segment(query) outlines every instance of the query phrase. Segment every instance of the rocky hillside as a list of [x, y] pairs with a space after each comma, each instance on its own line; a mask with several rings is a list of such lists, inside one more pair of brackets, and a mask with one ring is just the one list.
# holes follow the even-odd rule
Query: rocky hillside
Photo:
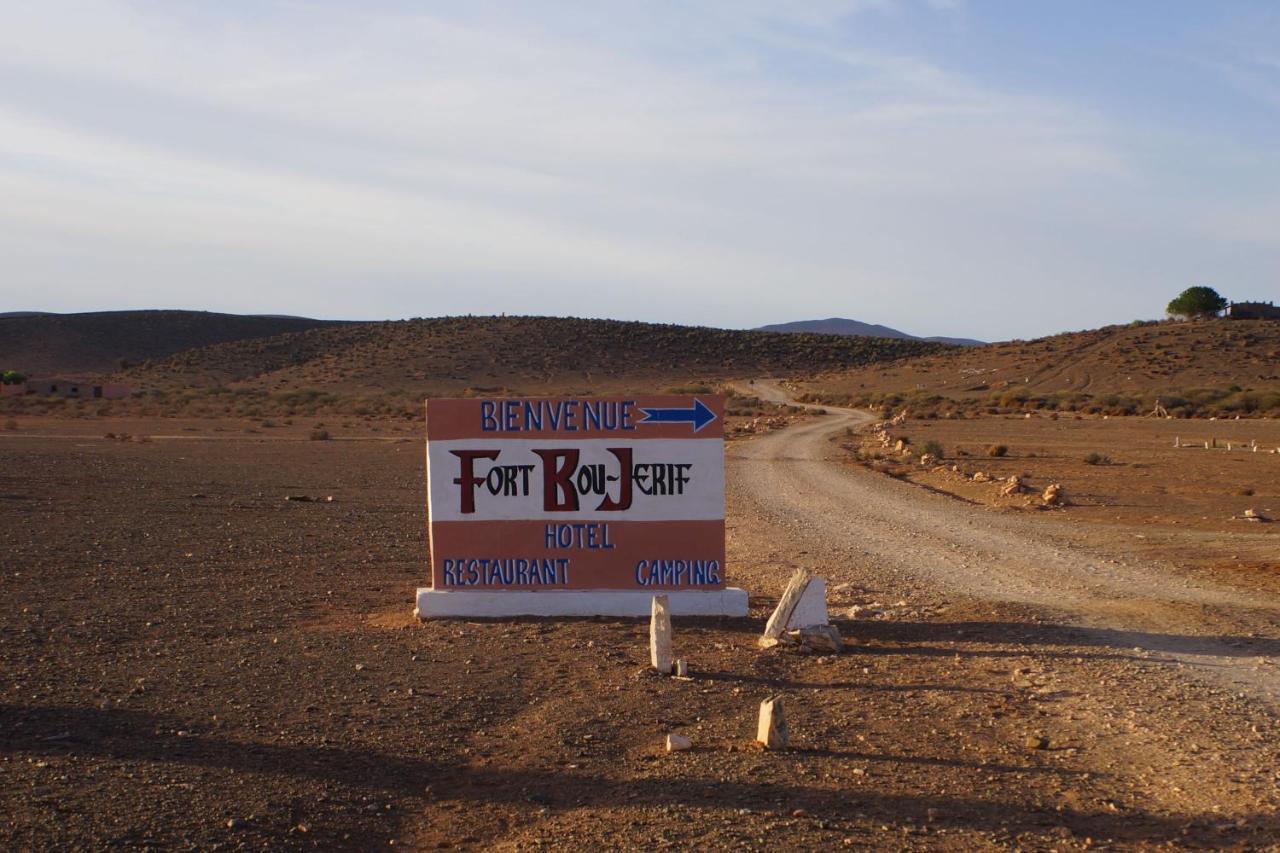
[[224, 342], [269, 337], [328, 325], [332, 322], [302, 318], [234, 315], [206, 312], [169, 310], [150, 310], [63, 314], [19, 312], [0, 318], [0, 370], [13, 369], [32, 376], [111, 372], [124, 364], [166, 358], [178, 352]]
[[1221, 404], [1222, 411], [1270, 409], [1273, 401], [1280, 401], [1280, 321], [1218, 319], [1193, 322], [1142, 322], [1038, 339], [945, 350], [887, 365], [872, 365], [831, 372], [806, 387], [814, 393], [858, 401], [886, 395], [936, 396], [965, 403], [1008, 407], [1071, 408], [1102, 406], [1100, 410], [1125, 411], [1154, 402], [1158, 396], [1165, 406], [1201, 413]]
[[605, 389], [620, 384], [671, 383], [689, 379], [763, 375], [804, 375], [938, 352], [946, 347], [921, 341], [740, 331], [605, 320], [535, 317], [458, 317], [331, 326], [267, 338], [226, 343], [191, 350], [123, 372], [122, 377], [141, 388], [174, 388], [232, 384], [259, 389], [311, 388], [331, 392], [398, 391], [431, 394], [456, 392], [469, 388], [498, 388], [527, 392], [564, 388]]

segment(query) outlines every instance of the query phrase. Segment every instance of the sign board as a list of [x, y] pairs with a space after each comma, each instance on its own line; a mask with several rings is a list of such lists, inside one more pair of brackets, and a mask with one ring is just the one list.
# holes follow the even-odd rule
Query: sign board
[[648, 615], [653, 594], [668, 594], [673, 613], [746, 615], [746, 592], [725, 586], [724, 459], [724, 398], [717, 396], [656, 395], [612, 398], [444, 399], [427, 401], [427, 494], [431, 549], [431, 587], [418, 590], [418, 616], [601, 615]]

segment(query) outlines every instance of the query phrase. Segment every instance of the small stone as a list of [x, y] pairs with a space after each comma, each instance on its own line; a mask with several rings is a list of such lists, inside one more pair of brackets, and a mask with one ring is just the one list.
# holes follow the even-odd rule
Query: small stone
[[674, 666], [675, 676], [683, 678], [688, 678], [688, 665], [686, 661], [682, 659], [677, 659]]
[[248, 823], [245, 819], [236, 817], [235, 818], [231, 818], [226, 822], [226, 826], [230, 829], [235, 830], [240, 830], [247, 827]]
[[814, 625], [787, 632], [786, 636], [795, 643], [812, 651], [839, 652], [843, 650], [843, 641], [838, 629], [831, 625]]
[[354, 667], [355, 671], [360, 672], [365, 670], [365, 665], [361, 663], [357, 663]]
[[667, 752], [685, 751], [691, 749], [693, 745], [692, 740], [687, 736], [675, 733], [667, 734], [665, 744]]
[[1026, 749], [1033, 750], [1043, 750], [1048, 748], [1050, 743], [1048, 738], [1042, 735], [1036, 734], [1029, 734], [1024, 738], [1023, 745]]

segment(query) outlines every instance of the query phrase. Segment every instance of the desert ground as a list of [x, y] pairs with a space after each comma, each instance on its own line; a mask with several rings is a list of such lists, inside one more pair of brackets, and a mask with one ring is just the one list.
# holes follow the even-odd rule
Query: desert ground
[[[613, 619], [418, 622], [411, 616], [414, 590], [426, 581], [423, 455], [419, 425], [329, 418], [333, 441], [310, 441], [311, 421], [264, 428], [260, 420], [19, 418], [15, 429], [0, 431], [0, 531], [7, 607], [0, 618], [0, 838], [7, 849], [650, 848], [666, 847], [972, 849], [1184, 846], [1265, 850], [1280, 840], [1280, 600], [1272, 525], [1226, 519], [1249, 505], [1274, 506], [1275, 475], [1234, 469], [1227, 451], [1173, 450], [1166, 422], [1080, 421], [1082, 432], [1050, 437], [1047, 424], [1004, 419], [910, 422], [902, 426], [914, 440], [978, 449], [1005, 435], [1006, 458], [957, 458], [1003, 474], [1000, 464], [1059, 480], [1080, 505], [1044, 512], [904, 480], [856, 464], [849, 447], [872, 420], [870, 414], [827, 408], [825, 415], [774, 417], [773, 428], [740, 435], [727, 445], [730, 581], [752, 592], [750, 619], [676, 619], [676, 653], [690, 662], [692, 680], [657, 677], [647, 671], [647, 625]], [[828, 579], [831, 616], [847, 641], [842, 655], [802, 655], [755, 646], [788, 575], [801, 566]], [[1076, 453], [1097, 448], [1113, 457], [1088, 475], [1137, 480], [1174, 465], [1185, 471], [1176, 494], [1141, 493], [1121, 509], [1090, 506], [1087, 496], [1108, 496], [1110, 481], [1085, 479]], [[762, 698], [783, 694], [791, 721], [793, 749], [773, 754], [753, 747], [756, 713]], [[689, 735], [696, 748], [666, 754], [662, 738], [671, 731]], [[755, 383], [753, 391], [789, 399], [781, 386]], [[1233, 426], [1195, 422], [1224, 440]]]

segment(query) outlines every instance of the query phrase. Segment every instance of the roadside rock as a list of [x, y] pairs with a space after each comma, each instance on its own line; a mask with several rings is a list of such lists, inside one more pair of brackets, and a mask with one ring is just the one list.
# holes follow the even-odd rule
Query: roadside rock
[[1027, 734], [1023, 741], [1023, 746], [1029, 750], [1041, 750], [1048, 749], [1050, 743], [1048, 738], [1039, 734]]
[[688, 736], [672, 733], [666, 736], [665, 747], [667, 752], [684, 751], [691, 749], [693, 745], [692, 741]]
[[839, 652], [843, 650], [843, 641], [838, 629], [831, 625], [816, 625], [803, 627], [799, 629], [786, 632], [784, 636], [790, 642], [800, 647], [811, 651], [822, 652]]

